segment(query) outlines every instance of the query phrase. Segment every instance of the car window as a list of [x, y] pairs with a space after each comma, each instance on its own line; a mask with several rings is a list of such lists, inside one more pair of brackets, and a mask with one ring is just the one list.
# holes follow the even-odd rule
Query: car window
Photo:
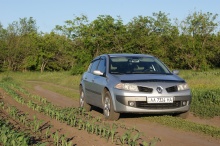
[[91, 63], [90, 67], [90, 71], [89, 72], [93, 73], [94, 70], [96, 70], [100, 60], [98, 59], [96, 60], [95, 60]]
[[105, 73], [106, 67], [106, 62], [105, 58], [101, 58], [101, 59], [98, 66], [97, 70], [102, 71], [100, 72]]
[[170, 74], [170, 72], [164, 64], [157, 59], [153, 57], [112, 57], [110, 61], [109, 67], [110, 73], [117, 74]]

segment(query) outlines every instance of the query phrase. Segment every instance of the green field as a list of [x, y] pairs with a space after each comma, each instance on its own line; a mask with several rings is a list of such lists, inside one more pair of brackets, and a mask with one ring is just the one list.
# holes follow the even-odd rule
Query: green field
[[[198, 72], [182, 70], [179, 75], [185, 79], [188, 83], [191, 89], [193, 98], [190, 111], [195, 115], [204, 118], [211, 118], [216, 116], [220, 116], [220, 70], [214, 70], [203, 72]], [[78, 99], [79, 95], [78, 91], [78, 87], [80, 82], [81, 76], [74, 76], [69, 73], [71, 72], [46, 72], [42, 73], [34, 72], [23, 72], [25, 73], [17, 72], [9, 72], [5, 73], [0, 73], [0, 80], [12, 79], [23, 87], [27, 89], [32, 88], [31, 84], [27, 84], [28, 81], [44, 82], [47, 84], [42, 84], [43, 88], [51, 90], [71, 98]], [[188, 131], [194, 131], [192, 132], [202, 133], [216, 137], [219, 137], [220, 133], [219, 127], [215, 127], [206, 125], [198, 124], [181, 119], [175, 117], [165, 116], [154, 116], [152, 117], [146, 117], [147, 120], [159, 123], [176, 128]]]
[[180, 75], [182, 77], [187, 81], [192, 91], [193, 100], [192, 101], [191, 112], [192, 112], [196, 115], [202, 117], [209, 117], [220, 116], [220, 70], [211, 70], [213, 71], [200, 72], [186, 71], [182, 71]]
[[[220, 116], [220, 70], [212, 70], [204, 72], [192, 71], [186, 70], [182, 70], [179, 75], [185, 79], [188, 83], [191, 89], [193, 98], [192, 103], [191, 110], [194, 114], [198, 116], [207, 118], [208, 117]], [[53, 83], [49, 85], [43, 85], [46, 89], [52, 90], [69, 97], [77, 99], [79, 97], [78, 88], [80, 81], [81, 76], [74, 76], [69, 73], [71, 72], [46, 72], [42, 73], [34, 72], [6, 72], [0, 74], [0, 78], [5, 78], [10, 77], [12, 78], [24, 86], [27, 86], [27, 89], [31, 87], [25, 83], [28, 81], [39, 81], [49, 83]], [[66, 87], [61, 89], [59, 86]]]

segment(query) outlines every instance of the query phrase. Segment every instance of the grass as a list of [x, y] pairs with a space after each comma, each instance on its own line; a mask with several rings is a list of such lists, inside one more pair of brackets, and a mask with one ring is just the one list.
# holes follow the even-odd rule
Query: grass
[[26, 84], [26, 81], [40, 81], [50, 83], [52, 83], [56, 85], [60, 85], [64, 87], [72, 88], [73, 89], [77, 89], [78, 91], [78, 88], [80, 81], [81, 76], [74, 76], [69, 73], [71, 72], [46, 72], [42, 73], [36, 72], [5, 72], [0, 74], [0, 79], [6, 77], [11, 77], [15, 79], [16, 80], [21, 83]]
[[[35, 81], [39, 81], [51, 83], [58, 85], [59, 85], [73, 89], [77, 89], [78, 91], [78, 87], [80, 82], [81, 76], [74, 76], [69, 73], [71, 72], [46, 72], [42, 73], [38, 72], [2, 72], [4, 73], [0, 73], [0, 79], [8, 76], [12, 77], [20, 82], [25, 82], [29, 80]], [[204, 72], [201, 72], [189, 70], [181, 70], [179, 76], [180, 76], [186, 80], [189, 85], [191, 89], [218, 89], [220, 86], [220, 69], [215, 69], [217, 70], [212, 70]]]
[[[193, 98], [191, 107], [191, 111], [196, 115], [200, 117], [205, 117], [205, 118], [209, 117], [220, 116], [220, 69], [216, 70], [212, 70], [204, 72], [193, 71], [189, 70], [182, 70], [179, 75], [186, 80], [189, 85], [191, 89]], [[38, 81], [48, 83], [46, 84], [42, 84], [43, 89], [44, 88], [58, 93], [71, 98], [78, 99], [79, 95], [78, 89], [80, 82], [81, 76], [74, 76], [69, 73], [71, 72], [46, 72], [42, 73], [36, 72], [6, 72], [0, 74], [0, 79], [8, 76], [14, 78], [26, 88], [33, 88], [33, 85], [27, 83], [27, 81]]]
[[169, 116], [156, 116], [152, 117], [146, 117], [144, 118], [150, 121], [159, 123], [163, 125], [164, 125], [178, 129], [180, 129], [186, 131], [190, 131], [198, 133], [203, 133], [201, 134], [209, 135], [216, 138], [220, 138], [220, 127], [216, 127], [208, 125], [200, 124], [188, 121], [185, 120], [180, 118]]
[[200, 72], [196, 71], [188, 70], [182, 70], [179, 75], [186, 80], [189, 85], [191, 89], [215, 89], [220, 87], [220, 69], [215, 69], [217, 70], [212, 70]]
[[43, 84], [41, 87], [48, 90], [53, 91], [62, 95], [64, 95], [64, 96], [73, 98], [77, 100], [79, 97], [79, 93], [78, 88], [76, 89], [67, 88], [58, 86], [50, 85], [49, 87], [47, 84]]
[[203, 72], [189, 71], [182, 71], [180, 72], [180, 76], [184, 78], [186, 80], [190, 87], [192, 92], [192, 97], [191, 112], [192, 112], [196, 115], [203, 118], [208, 118], [216, 116], [220, 116], [220, 70], [218, 69], [216, 70], [212, 70]]
[[69, 73], [71, 72], [46, 72], [42, 73], [36, 72], [6, 72], [0, 74], [0, 79], [2, 79], [6, 77], [11, 77], [21, 84], [23, 87], [28, 88], [33, 88], [34, 82], [26, 82], [29, 81], [38, 81], [46, 83], [41, 86], [46, 89], [50, 90], [68, 97], [78, 99], [79, 95], [79, 91], [78, 90], [80, 82], [81, 76], [73, 76]]

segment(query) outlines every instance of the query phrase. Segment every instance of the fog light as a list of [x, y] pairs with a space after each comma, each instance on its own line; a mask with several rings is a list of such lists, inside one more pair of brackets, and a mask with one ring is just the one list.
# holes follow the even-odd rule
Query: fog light
[[132, 106], [132, 108], [135, 104], [135, 102], [131, 101], [128, 102], [129, 106]]
[[187, 103], [187, 101], [183, 101], [182, 104], [184, 107]]

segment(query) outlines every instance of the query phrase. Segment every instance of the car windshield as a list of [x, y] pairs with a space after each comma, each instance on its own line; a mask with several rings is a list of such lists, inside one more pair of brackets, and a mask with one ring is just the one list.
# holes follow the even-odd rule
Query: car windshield
[[128, 56], [130, 57], [111, 57], [109, 63], [109, 72], [112, 74], [171, 74], [171, 73], [164, 64], [157, 59], [153, 57], [132, 57]]

